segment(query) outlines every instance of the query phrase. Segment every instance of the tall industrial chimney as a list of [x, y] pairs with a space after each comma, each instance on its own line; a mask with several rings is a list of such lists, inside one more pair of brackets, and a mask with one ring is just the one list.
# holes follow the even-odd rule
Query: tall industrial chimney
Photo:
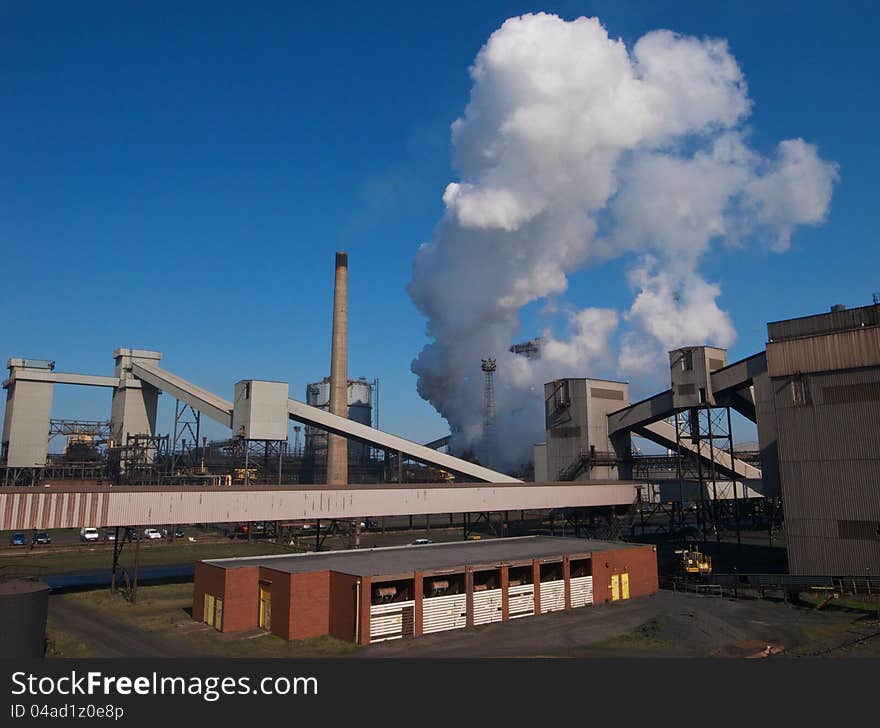
[[[331, 365], [329, 409], [331, 413], [344, 417], [348, 417], [347, 320], [347, 287], [348, 265], [347, 252], [336, 252], [334, 300], [332, 328]], [[326, 482], [332, 485], [345, 485], [348, 481], [348, 465], [347, 440], [343, 437], [328, 433], [327, 473]]]

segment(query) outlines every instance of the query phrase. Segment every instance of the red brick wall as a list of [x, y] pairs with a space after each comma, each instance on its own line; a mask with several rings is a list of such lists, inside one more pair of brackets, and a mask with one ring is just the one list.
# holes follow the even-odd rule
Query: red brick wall
[[330, 571], [329, 576], [329, 634], [339, 639], [353, 641], [355, 632], [357, 584], [359, 578], [352, 575]]
[[200, 622], [204, 621], [204, 598], [206, 593], [223, 599], [225, 590], [225, 576], [227, 569], [197, 561], [195, 565], [194, 588], [192, 614], [193, 619]]
[[613, 574], [629, 573], [630, 598], [649, 595], [657, 592], [659, 588], [657, 566], [656, 547], [648, 546], [592, 553], [593, 593], [594, 603], [611, 602], [611, 578]]
[[537, 560], [532, 560], [532, 581], [534, 588], [534, 611], [535, 615], [539, 615], [541, 612], [540, 589], [540, 562]]
[[570, 557], [565, 556], [562, 563], [563, 567], [564, 591], [564, 609], [571, 609], [570, 568]]
[[224, 615], [223, 632], [237, 631], [254, 628], [258, 625], [259, 611], [259, 588], [258, 584], [259, 568], [255, 566], [226, 569], [226, 585], [224, 603]]
[[414, 596], [414, 636], [419, 637], [423, 635], [423, 612], [424, 590], [424, 579], [423, 572], [418, 571], [414, 573], [413, 584]]
[[[290, 639], [290, 607], [291, 581], [291, 574], [260, 566], [259, 571], [257, 599], [259, 603], [259, 587], [260, 583], [268, 586], [271, 596], [271, 609], [270, 630], [273, 634], [286, 639]], [[256, 625], [259, 623], [259, 604], [258, 604]]]
[[360, 622], [358, 642], [363, 645], [370, 643], [370, 631], [371, 629], [370, 620], [371, 592], [372, 580], [369, 576], [362, 577], [361, 591]]
[[224, 568], [197, 562], [195, 574], [193, 617], [202, 622], [204, 598], [206, 592], [223, 599], [223, 619], [222, 632], [239, 631], [257, 626], [258, 616], [258, 567]]
[[330, 575], [328, 571], [292, 574], [290, 586], [290, 639], [301, 639], [329, 634], [330, 622]]
[[471, 627], [474, 625], [474, 620], [473, 616], [474, 604], [473, 595], [474, 597], [474, 576], [472, 567], [465, 567], [465, 580], [466, 602], [466, 626]]
[[500, 571], [500, 587], [502, 591], [502, 620], [505, 621], [509, 620], [509, 597], [508, 593], [509, 583], [509, 566], [501, 566]]

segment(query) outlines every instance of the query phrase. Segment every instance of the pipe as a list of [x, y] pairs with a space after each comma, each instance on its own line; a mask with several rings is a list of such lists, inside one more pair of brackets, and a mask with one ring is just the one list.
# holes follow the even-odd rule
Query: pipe
[[[347, 291], [348, 269], [347, 252], [336, 252], [332, 333], [329, 411], [332, 414], [348, 418], [348, 405], [347, 306]], [[326, 482], [331, 485], [346, 485], [348, 481], [348, 463], [347, 440], [339, 435], [328, 433], [327, 475]]]
[[355, 644], [359, 644], [360, 621], [361, 609], [361, 578], [358, 578], [356, 582], [356, 602], [355, 625], [354, 640]]

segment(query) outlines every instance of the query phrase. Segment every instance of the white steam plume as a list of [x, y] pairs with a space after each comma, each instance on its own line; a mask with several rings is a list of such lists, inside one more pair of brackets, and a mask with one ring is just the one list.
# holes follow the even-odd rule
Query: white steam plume
[[[409, 294], [427, 319], [427, 334], [432, 340], [413, 363], [419, 391], [450, 423], [458, 450], [477, 445], [482, 431], [481, 357], [497, 357], [496, 403], [500, 466], [511, 467], [530, 458], [530, 445], [542, 438], [543, 381], [566, 376], [588, 376], [615, 370], [621, 376], [655, 370], [664, 350], [692, 342], [730, 346], [736, 336], [730, 317], [716, 305], [722, 287], [699, 276], [700, 259], [720, 241], [733, 246], [761, 238], [775, 251], [787, 250], [794, 226], [820, 223], [826, 218], [837, 166], [819, 158], [816, 148], [800, 139], [781, 141], [774, 159], [766, 159], [746, 145], [742, 126], [752, 108], [743, 74], [723, 40], [687, 38], [664, 30], [647, 33], [629, 51], [621, 40], [611, 40], [597, 18], [569, 21], [544, 13], [508, 19], [486, 42], [470, 71], [473, 81], [470, 102], [451, 128], [459, 181], [448, 184], [443, 196], [446, 211], [431, 240], [417, 252]], [[532, 302], [564, 295], [571, 273], [625, 254], [632, 259], [628, 276], [635, 298], [628, 312], [596, 307], [565, 313], [568, 336], [559, 340], [546, 330], [541, 359], [527, 359], [508, 352], [519, 325], [519, 311]]]

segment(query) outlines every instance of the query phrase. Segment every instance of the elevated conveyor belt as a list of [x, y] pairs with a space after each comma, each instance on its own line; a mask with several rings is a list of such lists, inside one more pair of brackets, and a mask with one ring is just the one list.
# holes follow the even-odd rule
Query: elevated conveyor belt
[[[756, 423], [755, 410], [755, 397], [752, 389], [754, 382], [767, 372], [766, 354], [761, 352], [748, 358], [735, 362], [711, 373], [712, 391], [720, 406], [731, 406], [752, 421]], [[608, 415], [609, 434], [632, 431], [649, 424], [669, 418], [674, 414], [672, 390], [670, 389], [625, 407]]]
[[162, 391], [167, 393], [213, 419], [228, 428], [232, 428], [232, 402], [217, 396], [159, 367], [133, 362], [132, 367], [132, 372], [135, 376]]
[[[513, 483], [521, 481], [503, 473], [483, 467], [413, 442], [294, 400], [288, 399], [289, 418], [347, 438], [355, 439], [378, 448], [401, 453], [410, 458], [475, 480], [493, 483]], [[135, 362], [132, 366], [132, 372], [136, 377], [173, 396], [229, 428], [232, 424], [232, 402], [223, 399], [159, 367]]]
[[757, 423], [756, 398], [756, 387], [767, 381], [767, 363], [766, 352], [759, 352], [751, 357], [735, 362], [711, 373], [712, 388], [716, 401], [722, 405], [728, 405], [751, 421]]
[[141, 527], [188, 523], [230, 523], [243, 521], [332, 519], [426, 514], [490, 512], [578, 507], [631, 506], [641, 483], [618, 481], [570, 483], [518, 483], [388, 484], [338, 486], [313, 485], [297, 486], [120, 486], [55, 483], [35, 488], [17, 487], [0, 487], [0, 530], [129, 526], [136, 524]]
[[[644, 437], [669, 449], [676, 449], [676, 428], [665, 420], [675, 414], [671, 389], [630, 405], [608, 415], [609, 434], [631, 433]], [[713, 392], [719, 405], [732, 407], [750, 419], [756, 421], [753, 387], [754, 381], [766, 373], [766, 355], [762, 352], [711, 373]], [[726, 451], [715, 449], [713, 457], [719, 476], [759, 480], [762, 476], [761, 470], [737, 458], [732, 459]], [[682, 449], [697, 455], [696, 445], [685, 438], [681, 443]], [[706, 465], [710, 462], [708, 448], [704, 447], [699, 455]]]
[[482, 481], [500, 483], [521, 481], [504, 474], [455, 457], [359, 423], [302, 403], [288, 399], [288, 411], [292, 419], [311, 425], [332, 433], [361, 441], [382, 449], [399, 452], [418, 461], [433, 465], [455, 473]]
[[[720, 476], [741, 479], [755, 480], [760, 479], [762, 475], [761, 470], [746, 462], [734, 457], [732, 460], [728, 452], [716, 448], [713, 452], [716, 471]], [[674, 450], [676, 446], [676, 431], [674, 426], [665, 421], [659, 421], [635, 428], [634, 433], [642, 436], [668, 449]], [[681, 449], [696, 455], [697, 447], [689, 439], [685, 438], [680, 440]], [[710, 463], [708, 445], [704, 445], [701, 450], [701, 456], [704, 463]]]
[[86, 386], [113, 387], [119, 386], [119, 378], [113, 377], [73, 373], [68, 373], [39, 369], [30, 369], [23, 367], [14, 367], [12, 371], [12, 376], [3, 382], [3, 388], [16, 381], [43, 382], [53, 384], [65, 384]]

